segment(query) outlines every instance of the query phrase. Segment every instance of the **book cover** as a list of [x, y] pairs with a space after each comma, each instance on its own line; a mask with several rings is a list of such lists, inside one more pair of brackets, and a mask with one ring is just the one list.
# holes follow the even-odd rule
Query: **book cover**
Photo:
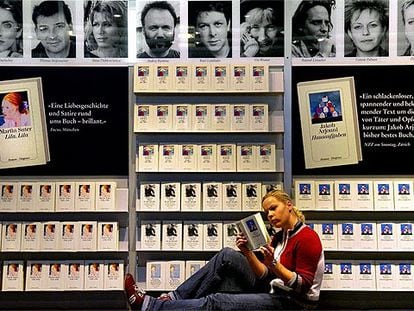
[[160, 205], [161, 211], [180, 211], [181, 201], [181, 189], [180, 183], [176, 182], [169, 182], [165, 183], [161, 183], [161, 196]]
[[398, 261], [395, 265], [396, 271], [396, 281], [397, 289], [411, 291], [414, 285], [414, 279], [412, 273], [412, 269], [413, 265], [412, 262], [406, 261], [400, 262], [402, 261]]
[[244, 92], [250, 91], [250, 66], [247, 64], [231, 64], [231, 69], [230, 67], [231, 72], [230, 79], [230, 86], [232, 91], [246, 91]]
[[181, 210], [184, 211], [200, 211], [201, 209], [201, 183], [182, 183], [181, 186]]
[[40, 249], [41, 226], [41, 222], [32, 222], [28, 223], [23, 223], [22, 226], [22, 233], [21, 250], [24, 251], [39, 251]]
[[217, 171], [220, 171], [235, 172], [237, 168], [236, 159], [237, 150], [235, 144], [218, 144], [216, 149], [217, 151]]
[[274, 181], [276, 182], [263, 182], [262, 185], [262, 196], [263, 196], [270, 192], [274, 190], [283, 190], [283, 184], [282, 182], [278, 182]]
[[142, 183], [140, 186], [140, 210], [143, 211], [159, 211], [160, 209], [160, 184], [158, 183]]
[[33, 261], [29, 260], [31, 261], [27, 261], [26, 268], [26, 276], [25, 291], [42, 291], [45, 289], [47, 274], [48, 272], [46, 267], [46, 263], [43, 261]]
[[378, 222], [377, 225], [377, 235], [378, 249], [381, 250], [393, 250], [397, 248], [397, 236], [396, 229], [395, 231], [396, 226], [394, 223], [388, 222]]
[[413, 224], [411, 223], [405, 222], [403, 223], [397, 223], [395, 224], [397, 229], [398, 229], [397, 234], [397, 245], [398, 249], [402, 250], [406, 250], [411, 249], [414, 244], [414, 240], [412, 228], [413, 228]]
[[85, 290], [103, 290], [104, 288], [104, 261], [102, 260], [86, 260], [85, 263]]
[[198, 171], [217, 171], [217, 145], [215, 144], [202, 144], [198, 145], [198, 166], [197, 164]]
[[341, 250], [346, 250], [353, 249], [358, 247], [356, 238], [355, 229], [355, 224], [350, 222], [347, 222], [343, 223], [339, 223], [338, 226], [338, 249]]
[[0, 185], [1, 189], [0, 206], [0, 211], [3, 212], [15, 212], [17, 208], [18, 194], [18, 183], [12, 182], [1, 182]]
[[359, 249], [366, 250], [377, 250], [377, 236], [376, 223], [374, 222], [358, 222], [355, 224], [356, 234], [357, 246]]
[[2, 107], [0, 115], [0, 141], [2, 147], [0, 151], [0, 169], [5, 168], [39, 165], [46, 164], [50, 159], [49, 146], [48, 139], [41, 78], [33, 78], [14, 80], [0, 81], [0, 96], [2, 99]]
[[96, 210], [99, 211], [115, 211], [116, 209], [115, 202], [116, 204], [116, 194], [117, 184], [116, 182], [104, 181], [100, 181], [95, 183], [96, 187], [95, 191], [96, 199], [95, 198], [96, 206]]
[[55, 210], [55, 183], [53, 182], [39, 182], [38, 184], [36, 198], [36, 203], [35, 204], [37, 208], [37, 211], [42, 212], [54, 212]]
[[229, 89], [230, 73], [230, 69], [228, 64], [218, 63], [220, 64], [212, 64], [211, 67], [212, 76], [211, 83], [211, 89], [214, 91], [228, 91]]
[[314, 168], [356, 164], [362, 160], [362, 155], [358, 121], [357, 113], [354, 80], [353, 76], [341, 78], [303, 82], [298, 83], [297, 88], [305, 161], [305, 166], [307, 169]]
[[134, 67], [134, 92], [136, 93], [148, 91], [152, 91], [155, 89], [154, 86], [154, 66], [151, 64], [135, 64]]
[[266, 226], [260, 213], [256, 213], [238, 221], [237, 225], [240, 231], [244, 234], [248, 241], [247, 246], [250, 250], [254, 250], [259, 248], [269, 243], [270, 241], [270, 237], [267, 231]]
[[338, 226], [336, 222], [325, 222], [315, 223], [314, 226], [314, 230], [317, 232], [320, 237], [320, 239], [324, 249], [337, 250], [338, 248]]
[[244, 132], [249, 131], [250, 127], [250, 112], [249, 114], [250, 109], [249, 104], [235, 104], [230, 106], [231, 110], [230, 123], [231, 131], [240, 131]]
[[84, 290], [85, 286], [85, 264], [83, 260], [79, 260], [73, 261], [72, 260], [65, 263], [67, 267], [66, 272], [65, 270], [66, 274], [64, 280], [64, 288], [67, 290], [73, 290], [75, 291]]
[[391, 180], [374, 180], [374, 210], [380, 211], [382, 210], [387, 211], [394, 210], [394, 188], [393, 181]]
[[351, 185], [351, 180], [339, 180], [335, 181], [335, 210], [353, 210], [355, 207], [355, 190]]
[[395, 265], [390, 261], [378, 261], [376, 264], [376, 278], [377, 290], [382, 291], [390, 290], [394, 290], [398, 287], [396, 283], [396, 282], [398, 278]]
[[18, 261], [8, 260], [3, 262], [2, 286], [2, 291], [24, 291], [24, 261]]
[[324, 264], [324, 271], [322, 284], [321, 289], [337, 289], [338, 287], [337, 282], [338, 284], [338, 273], [335, 273], [335, 268], [338, 266], [332, 261], [328, 261], [326, 260]]
[[140, 249], [143, 250], [161, 250], [161, 221], [143, 221], [142, 220], [140, 230], [141, 228], [141, 242]]
[[76, 182], [75, 185], [76, 192], [75, 195], [75, 211], [94, 211], [95, 209], [95, 182], [87, 181], [83, 182]]
[[186, 261], [185, 262], [185, 279], [187, 279], [190, 277], [199, 270], [205, 265], [205, 261], [201, 260], [188, 260]]
[[185, 261], [179, 260], [175, 260], [173, 261], [167, 261], [164, 266], [166, 279], [165, 285], [165, 289], [168, 290], [174, 290], [185, 281]]
[[211, 122], [212, 116], [211, 118], [212, 110], [211, 112], [212, 106], [209, 104], [194, 104], [192, 107], [193, 130], [198, 131], [207, 131], [211, 130]]
[[59, 223], [60, 229], [59, 231], [61, 235], [59, 241], [59, 250], [64, 251], [75, 251], [78, 249], [79, 239], [78, 232], [80, 232], [80, 225], [79, 223], [75, 221], [74, 222], [68, 221], [70, 222], [61, 222]]
[[56, 212], [65, 212], [72, 211], [73, 213], [75, 206], [75, 183], [73, 182], [57, 182], [56, 185], [56, 201], [55, 208]]
[[353, 180], [351, 187], [355, 188], [354, 189], [355, 199], [355, 209], [360, 210], [373, 210], [373, 190], [372, 192], [373, 186], [372, 181], [368, 180], [355, 180], [354, 182]]
[[230, 131], [230, 113], [231, 109], [229, 104], [213, 104], [211, 108], [211, 130], [214, 131]]
[[183, 250], [186, 251], [202, 251], [203, 249], [203, 225], [201, 222], [193, 221], [184, 221], [183, 224]]
[[203, 183], [202, 188], [202, 196], [203, 200], [202, 209], [204, 211], [222, 211], [222, 183], [218, 182], [206, 182], [208, 183]]
[[242, 210], [245, 211], [260, 211], [261, 209], [261, 201], [262, 197], [261, 190], [261, 183], [255, 182], [251, 182], [249, 183], [242, 183]]
[[44, 266], [46, 270], [46, 279], [45, 290], [50, 291], [63, 291], [64, 289], [64, 284], [65, 276], [67, 273], [67, 266], [61, 261], [47, 261]]
[[172, 89], [173, 75], [171, 69], [172, 69], [170, 65], [163, 63], [162, 64], [158, 64], [154, 65], [154, 86], [156, 90], [165, 91], [169, 91]]
[[155, 106], [156, 105], [144, 104], [138, 104], [134, 105], [134, 132], [149, 131], [154, 130], [155, 116], [156, 111]]
[[250, 107], [249, 111], [250, 117], [250, 131], [261, 131], [265, 132], [269, 131], [269, 119], [268, 104], [251, 104]]
[[311, 180], [296, 180], [295, 183], [295, 205], [300, 209], [315, 209], [315, 186], [313, 181]]
[[236, 250], [239, 250], [236, 244], [236, 238], [239, 231], [238, 227], [236, 222], [224, 222], [223, 225], [223, 247], [228, 247], [232, 248]]
[[192, 81], [191, 72], [192, 70], [191, 65], [183, 64], [173, 64], [173, 84], [174, 90], [179, 91], [190, 91], [192, 87], [191, 83]]
[[40, 224], [41, 228], [40, 241], [40, 250], [43, 251], [55, 251], [59, 249], [60, 244], [61, 230], [60, 232], [61, 227], [59, 222], [55, 221], [51, 221], [49, 222], [45, 222]]
[[158, 159], [159, 153], [158, 144], [140, 144], [138, 147], [138, 151], [136, 164], [137, 168], [137, 172], [145, 172], [150, 171], [157, 172], [159, 168], [158, 167]]
[[165, 267], [165, 262], [161, 261], [147, 261], [146, 266], [146, 290], [164, 290], [166, 286], [166, 281], [165, 270], [164, 265]]
[[104, 265], [104, 290], [123, 290], [124, 284], [124, 262], [121, 260], [105, 260]]
[[314, 185], [315, 183], [315, 208], [318, 210], [333, 210], [334, 208], [334, 183], [333, 181], [315, 180]]
[[172, 105], [173, 115], [173, 129], [177, 131], [187, 131], [191, 130], [192, 126], [192, 108], [190, 104], [174, 104]]
[[192, 91], [207, 91], [211, 89], [211, 83], [210, 79], [211, 75], [210, 70], [210, 65], [208, 64], [194, 64], [192, 67]]
[[168, 221], [163, 221], [162, 226], [162, 250], [171, 251], [169, 250], [181, 251], [182, 249], [183, 236], [182, 234], [183, 226], [181, 221], [170, 221], [166, 220]]
[[340, 261], [339, 264], [339, 273], [338, 284], [339, 288], [344, 289], [354, 289], [355, 287], [356, 275], [353, 263], [352, 261]]
[[160, 172], [169, 171], [177, 171], [178, 169], [179, 151], [179, 145], [173, 144], [160, 144], [159, 147], [159, 170]]
[[250, 80], [251, 90], [254, 91], [268, 92], [269, 90], [269, 66], [266, 64], [252, 64], [250, 70]]
[[17, 210], [19, 212], [34, 212], [36, 209], [36, 199], [35, 201], [38, 186], [37, 183], [33, 182], [20, 182], [22, 183], [18, 183], [18, 187], [19, 191], [18, 195]]
[[157, 131], [167, 131], [172, 130], [173, 126], [173, 110], [172, 105], [166, 104], [155, 105], [155, 121], [153, 125], [153, 129]]
[[119, 247], [119, 229], [118, 222], [98, 222], [97, 226], [98, 226], [97, 249], [99, 251], [118, 251]]
[[78, 249], [81, 251], [96, 251], [97, 247], [97, 232], [98, 230], [96, 221], [80, 221], [78, 227], [79, 231], [78, 232], [77, 237], [79, 237]]
[[258, 171], [271, 172], [275, 172], [276, 170], [276, 146], [273, 144], [259, 144], [256, 148], [256, 163], [257, 169]]
[[183, 145], [179, 145], [179, 171], [197, 171], [198, 169], [198, 145], [194, 144], [181, 144]]
[[356, 278], [355, 287], [356, 289], [365, 290], [371, 291], [376, 290], [376, 275], [375, 266], [373, 262], [374, 261], [367, 261], [359, 262], [359, 261], [355, 263], [355, 268]]
[[250, 171], [254, 171], [257, 169], [256, 146], [253, 144], [239, 144], [236, 146], [237, 152], [236, 162], [237, 164], [237, 171], [239, 172]]
[[203, 224], [203, 228], [204, 232], [203, 237], [204, 237], [203, 242], [203, 250], [206, 251], [217, 251], [222, 249], [223, 245], [223, 229], [222, 222], [220, 222], [208, 221]]
[[414, 185], [412, 180], [394, 180], [394, 204], [395, 210], [399, 210], [401, 211], [403, 210], [410, 211], [414, 210], [414, 192], [413, 194], [414, 189], [413, 187]]
[[230, 183], [226, 182], [222, 184], [223, 188], [222, 192], [223, 194], [223, 211], [241, 211], [242, 209], [242, 188], [241, 183], [229, 182]]

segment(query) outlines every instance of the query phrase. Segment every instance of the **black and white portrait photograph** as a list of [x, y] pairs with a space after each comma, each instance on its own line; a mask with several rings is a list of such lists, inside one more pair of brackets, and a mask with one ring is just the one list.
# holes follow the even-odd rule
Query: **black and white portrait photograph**
[[23, 36], [23, 21], [22, 0], [0, 0], [0, 26], [1, 24], [0, 33], [0, 58], [19, 58], [23, 57], [23, 44], [22, 40]]
[[84, 54], [84, 58], [124, 58], [128, 57], [128, 0], [105, 1], [88, 0], [84, 2], [84, 31], [85, 29]]
[[74, 33], [75, 24], [76, 1], [71, 0], [47, 1], [49, 0], [40, 1], [36, 0], [31, 2], [32, 6], [31, 16], [33, 24], [33, 29], [32, 52], [32, 58], [76, 58], [76, 37]]
[[398, 33], [397, 56], [414, 56], [414, 0], [398, 0]]
[[188, 1], [188, 52], [189, 58], [232, 58], [232, 45], [231, 41], [232, 31], [232, 1]]
[[137, 26], [136, 30], [137, 48], [137, 58], [180, 58], [179, 37], [180, 14], [179, 1], [158, 1], [142, 2], [136, 1], [137, 11]]
[[240, 57], [283, 57], [284, 45], [284, 4], [283, 0], [273, 0], [269, 1], [255, 0], [241, 0], [240, 5]]
[[345, 57], [385, 57], [389, 55], [389, 44], [388, 40], [389, 20], [389, 4], [388, 0], [367, 0], [363, 1], [351, 0], [345, 0], [344, 20], [345, 30]]
[[336, 34], [335, 21], [336, 0], [296, 0], [296, 5], [291, 19], [292, 31], [292, 56], [299, 58], [313, 58], [311, 57], [321, 58], [336, 57]]

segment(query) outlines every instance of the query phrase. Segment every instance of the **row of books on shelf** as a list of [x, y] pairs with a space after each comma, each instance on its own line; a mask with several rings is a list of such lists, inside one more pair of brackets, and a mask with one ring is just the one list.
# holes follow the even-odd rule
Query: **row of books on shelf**
[[1, 291], [62, 291], [103, 290], [123, 290], [124, 268], [124, 262], [121, 260], [103, 260], [49, 261], [26, 261], [11, 260], [3, 262]]
[[67, 222], [52, 221], [44, 222], [19, 222], [12, 221], [0, 223], [0, 248], [2, 252], [8, 252], [31, 251], [35, 252], [44, 251], [64, 251], [68, 252], [79, 251], [117, 251], [119, 248], [119, 229], [118, 222], [75, 221]]
[[322, 222], [312, 221], [308, 225], [314, 229], [319, 234], [322, 243], [325, 250], [347, 250], [362, 251], [377, 250], [382, 251], [386, 250], [390, 251], [401, 250], [410, 251], [414, 250], [413, 222], [358, 222], [340, 221], [336, 222], [328, 221]]
[[269, 131], [269, 118], [268, 105], [263, 103], [245, 104], [225, 104], [221, 103], [209, 104], [181, 104], [139, 104], [135, 105], [134, 118], [134, 132], [149, 131], [168, 131], [172, 130], [177, 131], [231, 131], [244, 132]]
[[254, 144], [250, 143], [236, 144], [222, 144], [207, 143], [203, 144], [140, 144], [138, 147], [138, 152], [136, 160], [137, 171], [142, 172], [186, 171], [232, 172], [255, 171], [276, 171], [276, 161], [277, 157], [275, 144]]
[[164, 183], [142, 183], [140, 186], [140, 202], [139, 207], [140, 211], [257, 211], [261, 210], [261, 200], [263, 195], [272, 190], [277, 189], [281, 190], [283, 186], [281, 182], [266, 183], [256, 182], [247, 182], [243, 183], [235, 182], [207, 182], [203, 183], [195, 182], [182, 183], [178, 182], [166, 182]]
[[102, 182], [86, 181], [73, 182], [63, 181], [56, 182], [46, 181], [39, 182], [29, 181], [20, 182], [14, 181], [0, 181], [1, 194], [0, 201], [0, 212], [54, 212], [83, 211], [115, 211], [117, 186], [116, 182], [110, 182], [106, 181]]
[[194, 91], [217, 92], [242, 91], [247, 92], [256, 91], [265, 92], [269, 91], [269, 69], [267, 64], [253, 64], [249, 63], [243, 64], [204, 63], [192, 64], [174, 63], [176, 64], [164, 63], [148, 63], [144, 64], [136, 64], [134, 67], [134, 92], [171, 92]]
[[342, 179], [340, 180], [295, 180], [295, 202], [297, 206], [302, 209], [333, 210], [370, 210], [387, 211], [391, 210], [410, 211], [414, 211], [414, 179], [383, 179], [379, 180], [375, 179]]
[[331, 261], [325, 260], [325, 266], [322, 284], [322, 289], [329, 290], [346, 290], [387, 291], [413, 291], [414, 285], [414, 280], [412, 270], [414, 262], [408, 260], [394, 261], [369, 261], [337, 260]]

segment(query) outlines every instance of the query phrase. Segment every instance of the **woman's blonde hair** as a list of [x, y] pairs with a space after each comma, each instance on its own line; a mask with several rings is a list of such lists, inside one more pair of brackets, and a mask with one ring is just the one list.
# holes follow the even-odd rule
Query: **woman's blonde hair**
[[305, 217], [303, 213], [294, 205], [292, 200], [290, 196], [285, 192], [281, 190], [272, 190], [262, 197], [262, 205], [265, 200], [270, 197], [273, 197], [279, 201], [285, 203], [290, 202], [292, 205], [292, 209], [293, 211], [300, 221], [305, 222]]

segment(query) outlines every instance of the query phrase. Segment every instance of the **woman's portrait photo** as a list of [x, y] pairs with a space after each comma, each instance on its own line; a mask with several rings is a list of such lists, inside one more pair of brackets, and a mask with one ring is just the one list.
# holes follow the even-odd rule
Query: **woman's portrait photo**
[[12, 92], [4, 94], [1, 104], [0, 117], [0, 128], [11, 128], [18, 127], [31, 126], [31, 121], [27, 91], [23, 91], [21, 92]]
[[345, 57], [385, 57], [389, 55], [389, 44], [388, 40], [389, 20], [389, 5], [388, 0], [347, 0], [345, 3], [345, 14], [344, 18], [345, 22]]
[[246, 0], [242, 0], [240, 4], [240, 57], [283, 57], [284, 45], [284, 2], [280, 0], [266, 1]]
[[398, 3], [399, 10], [398, 27], [398, 50], [397, 55], [402, 56], [414, 56], [414, 0], [399, 0]]
[[84, 3], [85, 40], [84, 58], [128, 58], [128, 1], [121, 0], [113, 1], [93, 1], [89, 0]]
[[22, 0], [0, 0], [0, 46], [0, 58], [19, 58], [23, 57], [23, 44], [22, 40], [23, 34], [23, 29], [22, 18], [23, 14], [22, 9]]

